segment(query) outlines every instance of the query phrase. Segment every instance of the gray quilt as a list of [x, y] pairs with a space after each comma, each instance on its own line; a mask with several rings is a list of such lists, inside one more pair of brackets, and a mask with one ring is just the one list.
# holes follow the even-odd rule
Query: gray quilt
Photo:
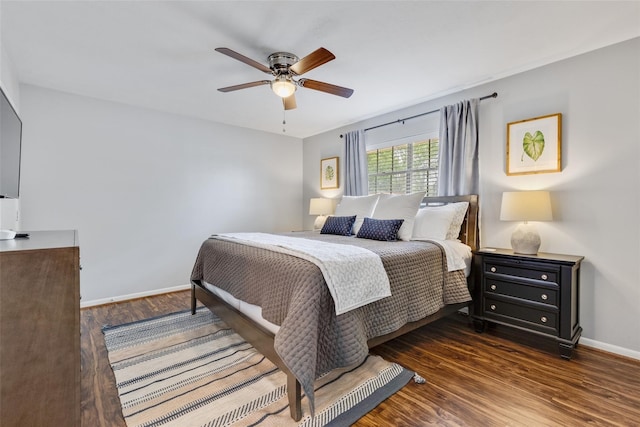
[[313, 408], [314, 379], [335, 368], [348, 366], [362, 361], [368, 354], [367, 340], [395, 331], [408, 322], [415, 321], [434, 313], [447, 304], [471, 301], [463, 271], [447, 272], [446, 258], [441, 247], [435, 243], [412, 241], [382, 242], [358, 238], [306, 232], [289, 235], [363, 247], [380, 255], [390, 281], [392, 296], [340, 315], [336, 316], [332, 300], [319, 268], [313, 263], [290, 255], [237, 243], [210, 238], [202, 244], [191, 275], [191, 280], [203, 280], [225, 290], [239, 299], [262, 307], [262, 317], [281, 327], [275, 338], [275, 349], [283, 361], [299, 381]]

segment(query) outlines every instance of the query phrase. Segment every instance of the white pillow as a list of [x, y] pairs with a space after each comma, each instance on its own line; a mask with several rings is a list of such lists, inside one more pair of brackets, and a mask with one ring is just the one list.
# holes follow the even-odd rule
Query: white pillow
[[[435, 212], [440, 216], [439, 221], [443, 221], [443, 223], [438, 226], [434, 226], [434, 233], [440, 235], [440, 230], [436, 227], [444, 226], [444, 218], [450, 216], [451, 220], [444, 238], [447, 240], [456, 240], [459, 236], [462, 223], [464, 220], [468, 207], [468, 202], [456, 202], [440, 206], [430, 206], [420, 209], [421, 211], [426, 210]], [[412, 240], [418, 240], [414, 236]]]
[[413, 229], [412, 240], [445, 240], [454, 217], [455, 213], [454, 209], [441, 209], [437, 207], [426, 207], [418, 210], [415, 220]]
[[340, 202], [336, 207], [334, 214], [334, 216], [351, 216], [356, 215], [356, 220], [353, 226], [353, 234], [357, 234], [364, 220], [364, 217], [371, 217], [378, 201], [379, 196], [377, 195], [363, 196], [343, 196]]
[[419, 192], [406, 195], [391, 195], [380, 197], [373, 213], [373, 218], [378, 219], [403, 219], [404, 221], [398, 233], [399, 240], [411, 240], [414, 225], [414, 221], [422, 200], [425, 196], [425, 192]]
[[458, 239], [460, 232], [462, 224], [466, 215], [469, 203], [467, 202], [458, 202], [452, 203], [444, 206], [454, 211], [454, 216], [448, 232], [446, 239], [451, 240]]

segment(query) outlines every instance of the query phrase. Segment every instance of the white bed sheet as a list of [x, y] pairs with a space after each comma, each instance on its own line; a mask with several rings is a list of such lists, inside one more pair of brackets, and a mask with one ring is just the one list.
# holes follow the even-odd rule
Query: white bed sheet
[[262, 316], [262, 308], [257, 305], [250, 304], [236, 298], [232, 295], [224, 290], [204, 281], [203, 283], [207, 289], [237, 310], [244, 314], [260, 325], [274, 334], [276, 334], [280, 327], [266, 320]]
[[465, 273], [465, 277], [469, 278], [472, 260], [472, 252], [471, 247], [458, 240], [432, 240], [435, 242], [441, 244], [444, 249], [447, 259], [448, 271], [452, 271], [464, 269]]

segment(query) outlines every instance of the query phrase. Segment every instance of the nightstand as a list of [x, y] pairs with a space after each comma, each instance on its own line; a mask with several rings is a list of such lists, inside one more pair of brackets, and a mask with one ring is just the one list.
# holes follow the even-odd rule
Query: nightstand
[[483, 332], [488, 322], [509, 326], [554, 339], [558, 342], [560, 356], [566, 359], [571, 359], [573, 349], [577, 344], [583, 330], [579, 324], [579, 298], [580, 264], [584, 257], [546, 253], [534, 255], [515, 254], [512, 250], [502, 249], [481, 249], [474, 252], [474, 270], [476, 285], [473, 291], [474, 300], [470, 310], [476, 331]]

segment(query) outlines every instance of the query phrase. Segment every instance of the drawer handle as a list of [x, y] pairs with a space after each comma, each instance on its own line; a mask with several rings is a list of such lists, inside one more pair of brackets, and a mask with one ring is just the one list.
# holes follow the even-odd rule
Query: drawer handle
[[491, 306], [490, 304], [490, 309], [492, 310], [496, 310], [496, 305], [492, 304]]
[[547, 294], [542, 294], [541, 297], [541, 299], [546, 301], [548, 298]]
[[544, 317], [541, 317], [541, 321], [542, 323], [546, 323], [548, 320], [546, 316], [542, 316]]
[[497, 271], [496, 267], [493, 267], [493, 265], [490, 269], [491, 272], [495, 273]]
[[495, 291], [497, 288], [498, 287], [494, 284], [493, 283], [490, 287], [491, 290]]
[[545, 274], [542, 274], [541, 277], [542, 280], [547, 280], [548, 278], [549, 277]]

